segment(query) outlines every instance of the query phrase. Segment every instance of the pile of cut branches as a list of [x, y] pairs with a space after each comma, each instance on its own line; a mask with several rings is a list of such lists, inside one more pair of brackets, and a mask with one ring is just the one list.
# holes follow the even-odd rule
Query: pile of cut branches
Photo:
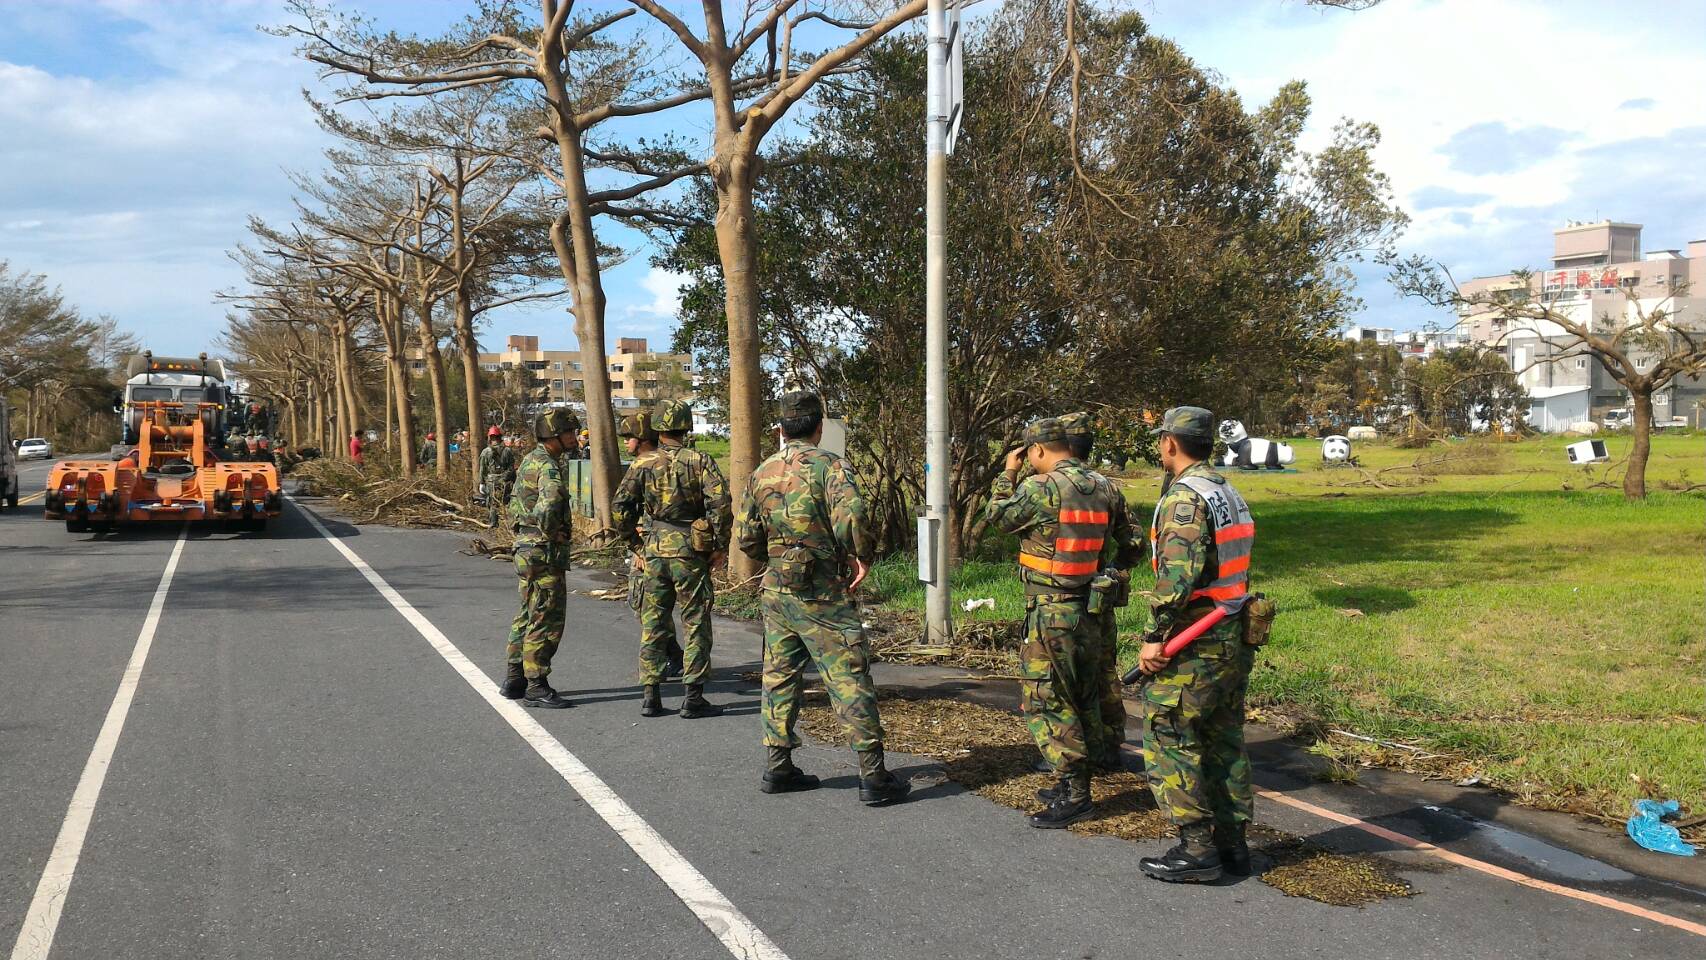
[[299, 492], [335, 499], [358, 525], [375, 523], [402, 526], [490, 531], [483, 509], [471, 505], [471, 482], [460, 470], [442, 478], [427, 472], [410, 479], [402, 477], [391, 464], [371, 464], [361, 467], [347, 461], [323, 459], [302, 463], [292, 474]]

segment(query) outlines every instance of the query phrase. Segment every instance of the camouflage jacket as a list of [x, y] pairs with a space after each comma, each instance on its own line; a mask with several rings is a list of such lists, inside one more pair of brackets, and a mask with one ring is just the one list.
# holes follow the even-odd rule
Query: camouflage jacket
[[[631, 546], [637, 549], [643, 544], [649, 555], [659, 557], [695, 557], [688, 528], [702, 518], [709, 522], [716, 552], [728, 549], [732, 514], [727, 482], [713, 459], [690, 447], [666, 443], [634, 459], [614, 495], [612, 519], [617, 530]], [[645, 536], [640, 535], [639, 522], [642, 516], [647, 520]]]
[[515, 454], [513, 449], [508, 447], [487, 445], [479, 454], [479, 475], [481, 484], [491, 483], [496, 490], [513, 484], [517, 469]]
[[[1196, 589], [1215, 580], [1218, 574], [1218, 559], [1212, 518], [1202, 497], [1175, 478], [1163, 489], [1155, 515], [1155, 529], [1151, 531], [1155, 582], [1154, 589], [1141, 592], [1150, 604], [1155, 634], [1166, 636], [1206, 614], [1213, 606], [1212, 601], [1190, 599]], [[1200, 462], [1187, 467], [1179, 476], [1199, 475], [1218, 481], [1223, 479], [1208, 463]], [[1211, 645], [1229, 633], [1222, 624], [1193, 646], [1208, 654]]]
[[[847, 460], [801, 440], [789, 440], [783, 449], [769, 457], [755, 470], [745, 490], [735, 524], [735, 540], [742, 552], [753, 559], [767, 562], [763, 588], [812, 600], [845, 599], [854, 557], [869, 564], [874, 553], [874, 541], [867, 519], [867, 507]], [[778, 570], [784, 554], [797, 547], [809, 552], [812, 559], [805, 582], [798, 586], [787, 586]]]
[[[988, 524], [1004, 532], [1021, 536], [1028, 543], [1056, 544], [1062, 501], [1061, 483], [1070, 483], [1106, 504], [1108, 517], [1102, 555], [1105, 565], [1122, 569], [1132, 567], [1143, 555], [1142, 531], [1132, 523], [1126, 502], [1111, 482], [1076, 458], [1069, 458], [1059, 463], [1051, 473], [1029, 476], [1017, 484], [1004, 472], [996, 478], [985, 514]], [[1021, 567], [1021, 574], [1032, 592], [1047, 592], [1049, 587], [1075, 588], [1082, 586], [1035, 569]]]
[[508, 516], [515, 535], [516, 555], [531, 554], [541, 555], [548, 565], [564, 568], [568, 566], [569, 546], [572, 530], [569, 502], [563, 491], [561, 473], [556, 459], [540, 443], [522, 457], [508, 504]]

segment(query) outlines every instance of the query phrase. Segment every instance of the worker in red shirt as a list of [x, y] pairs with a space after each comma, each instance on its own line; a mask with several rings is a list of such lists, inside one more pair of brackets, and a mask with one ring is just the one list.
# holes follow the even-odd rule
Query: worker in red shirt
[[364, 461], [363, 454], [364, 448], [364, 444], [359, 431], [351, 434], [349, 441], [349, 454], [354, 463], [358, 466], [364, 466]]

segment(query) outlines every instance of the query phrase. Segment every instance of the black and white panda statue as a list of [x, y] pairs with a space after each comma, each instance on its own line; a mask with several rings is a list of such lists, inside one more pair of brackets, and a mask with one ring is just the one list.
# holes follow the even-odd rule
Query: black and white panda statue
[[1251, 470], [1263, 468], [1280, 469], [1294, 462], [1294, 451], [1290, 445], [1261, 438], [1250, 438], [1243, 423], [1236, 420], [1223, 420], [1218, 427], [1217, 434], [1227, 449], [1221, 461], [1222, 466]]
[[1330, 435], [1322, 439], [1322, 457], [1325, 462], [1334, 463], [1348, 462], [1351, 458], [1351, 442], [1345, 435]]

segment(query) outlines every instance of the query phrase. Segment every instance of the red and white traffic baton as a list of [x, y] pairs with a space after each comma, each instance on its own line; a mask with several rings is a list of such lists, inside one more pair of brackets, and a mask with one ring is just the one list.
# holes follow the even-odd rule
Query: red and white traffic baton
[[[1171, 659], [1227, 616], [1226, 610], [1218, 606], [1164, 643], [1163, 654]], [[1128, 685], [1135, 683], [1144, 678], [1141, 665], [1135, 666], [1122, 677], [1122, 683]]]

